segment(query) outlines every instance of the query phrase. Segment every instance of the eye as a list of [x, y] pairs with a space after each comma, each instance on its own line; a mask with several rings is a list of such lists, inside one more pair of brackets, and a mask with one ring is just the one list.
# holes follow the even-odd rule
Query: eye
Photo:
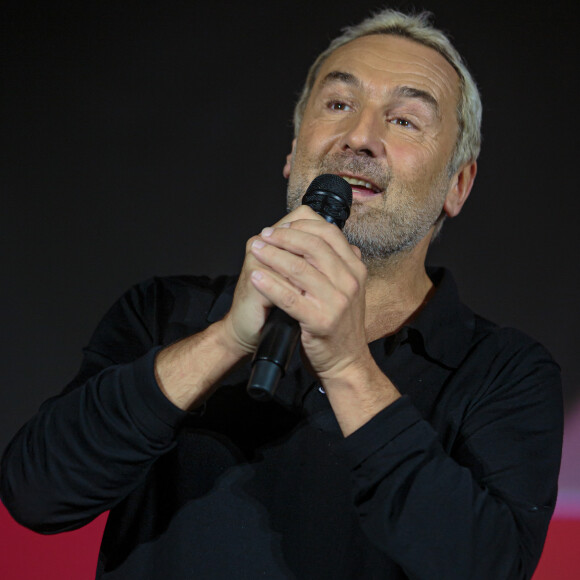
[[340, 101], [332, 101], [328, 103], [328, 108], [335, 111], [348, 111], [352, 110], [350, 106], [350, 105]]
[[405, 128], [415, 128], [415, 125], [408, 120], [404, 118], [394, 118], [389, 120], [389, 123]]

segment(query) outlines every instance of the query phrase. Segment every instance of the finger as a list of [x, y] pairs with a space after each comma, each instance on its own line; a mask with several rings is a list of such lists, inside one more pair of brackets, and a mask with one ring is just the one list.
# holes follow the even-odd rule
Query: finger
[[[270, 228], [262, 232], [261, 237], [265, 243], [283, 249], [288, 252], [301, 256], [310, 264], [330, 279], [336, 287], [341, 287], [348, 282], [344, 275], [356, 277], [359, 281], [363, 281], [366, 276], [366, 269], [344, 237], [336, 227], [326, 223], [319, 223], [305, 224], [306, 219], [299, 222], [293, 222], [288, 228]], [[336, 230], [336, 232], [327, 232], [328, 228]], [[338, 239], [339, 243], [333, 244]], [[300, 227], [294, 227], [296, 223]]]
[[[248, 293], [252, 294], [256, 291], [250, 280], [251, 274], [253, 271], [260, 267], [265, 270], [269, 270], [268, 266], [259, 262], [252, 250], [253, 244], [261, 242], [260, 236], [253, 236], [246, 242], [246, 253], [240, 274], [237, 291], [241, 295], [242, 299], [246, 297]], [[259, 293], [257, 293], [260, 305], [265, 308], [269, 308], [274, 305], [268, 301]]]
[[300, 205], [289, 213], [283, 219], [283, 221], [289, 221], [291, 222], [303, 219], [324, 222], [322, 223], [327, 223], [325, 219], [319, 214], [314, 211], [310, 206], [306, 205]]
[[299, 288], [288, 283], [289, 282], [269, 271], [263, 270], [260, 268], [253, 271], [251, 275], [251, 281], [257, 291], [261, 294], [269, 301], [300, 323], [306, 323], [308, 328], [315, 328], [320, 325], [317, 320], [322, 318], [322, 310], [319, 303], [311, 296], [302, 292]]
[[[273, 300], [283, 300], [284, 304], [274, 303], [293, 316], [295, 311], [287, 310], [291, 300], [297, 300], [298, 305], [303, 302], [295, 296], [299, 293], [301, 297], [308, 300], [308, 304], [304, 306], [304, 311], [300, 310], [300, 321], [308, 325], [308, 328], [322, 328], [328, 325], [333, 318], [332, 313], [344, 312], [346, 305], [359, 300], [365, 287], [366, 277], [366, 268], [359, 262], [363, 268], [355, 275], [322, 239], [299, 231], [290, 231], [291, 237], [299, 237], [312, 238], [330, 253], [325, 259], [316, 258], [314, 266], [304, 257], [273, 245], [258, 241], [253, 247], [256, 258], [265, 266], [279, 275], [280, 295], [269, 293], [264, 294]], [[318, 315], [313, 318], [301, 318], [306, 315], [314, 304]], [[307, 246], [313, 246], [311, 241]], [[322, 266], [315, 265], [323, 262]]]
[[[302, 292], [316, 297], [317, 300], [324, 300], [330, 297], [331, 293], [335, 291], [335, 285], [327, 276], [308, 261], [304, 257], [257, 239], [252, 246], [253, 255], [261, 264], [284, 278]], [[335, 256], [335, 262], [339, 257]]]
[[[311, 293], [316, 285], [322, 283], [327, 279], [335, 287], [341, 287], [345, 282], [345, 276], [353, 276], [351, 269], [322, 238], [296, 230], [285, 229], [287, 230], [278, 229], [267, 236], [263, 236], [262, 243], [258, 242], [253, 246], [254, 255], [272, 268], [290, 279], [294, 284]], [[324, 276], [314, 275], [315, 270]]]
[[334, 250], [343, 259], [351, 262], [353, 258], [360, 259], [342, 232], [338, 227], [323, 220], [317, 220], [299, 219], [293, 221], [286, 226], [293, 230], [297, 230], [311, 234], [323, 238]]
[[288, 224], [294, 221], [304, 219], [326, 222], [320, 215], [316, 213], [313, 209], [306, 205], [299, 205], [296, 209], [282, 217], [279, 221], [275, 223], [272, 227], [279, 227], [284, 224]]

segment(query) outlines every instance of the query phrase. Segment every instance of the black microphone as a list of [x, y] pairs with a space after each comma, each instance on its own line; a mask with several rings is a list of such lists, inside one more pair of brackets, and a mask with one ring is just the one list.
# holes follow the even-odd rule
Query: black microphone
[[[273, 308], [268, 317], [262, 331], [260, 341], [252, 362], [252, 369], [246, 392], [256, 400], [267, 401], [273, 397], [279, 381], [285, 374], [300, 337], [300, 328], [298, 323], [281, 309]], [[342, 230], [349, 215], [352, 202], [352, 188], [346, 180], [334, 174], [324, 174], [315, 178], [311, 183], [302, 199], [302, 203], [309, 206], [327, 221], [336, 225]]]

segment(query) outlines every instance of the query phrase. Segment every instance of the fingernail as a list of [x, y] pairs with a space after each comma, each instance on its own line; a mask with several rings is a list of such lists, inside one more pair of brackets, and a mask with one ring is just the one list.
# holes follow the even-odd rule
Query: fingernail
[[261, 280], [263, 277], [263, 273], [259, 271], [253, 271], [251, 275], [252, 278], [256, 280]]
[[261, 235], [267, 237], [271, 236], [274, 230], [270, 227], [267, 227], [262, 230]]
[[259, 249], [263, 248], [265, 245], [266, 244], [262, 241], [257, 239], [255, 240], [254, 240], [252, 244], [252, 248]]

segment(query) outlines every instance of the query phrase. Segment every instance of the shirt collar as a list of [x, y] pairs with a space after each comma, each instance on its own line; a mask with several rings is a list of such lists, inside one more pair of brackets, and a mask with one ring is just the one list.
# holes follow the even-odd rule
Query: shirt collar
[[457, 368], [465, 357], [470, 348], [475, 326], [475, 314], [460, 301], [456, 284], [450, 272], [443, 268], [427, 268], [427, 272], [436, 289], [433, 295], [417, 316], [407, 323], [403, 329], [408, 340], [416, 345], [420, 345], [428, 357], [450, 368]]

